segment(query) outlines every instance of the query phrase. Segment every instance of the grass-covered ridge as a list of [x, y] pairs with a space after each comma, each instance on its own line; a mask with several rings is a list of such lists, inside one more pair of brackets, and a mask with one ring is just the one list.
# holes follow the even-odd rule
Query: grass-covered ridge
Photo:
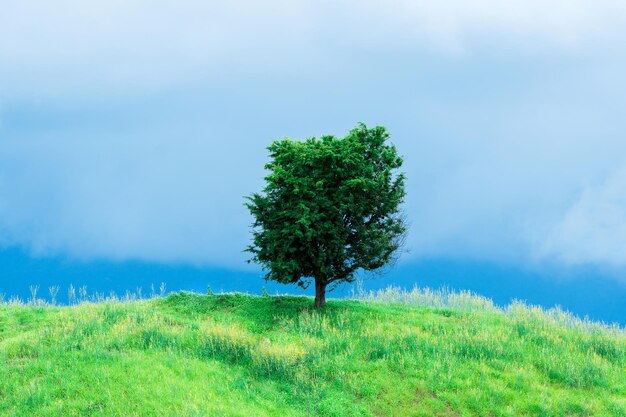
[[626, 416], [626, 335], [623, 330], [581, 321], [557, 310], [549, 312], [516, 304], [500, 311], [489, 300], [467, 294], [451, 294], [417, 289], [409, 293], [393, 290], [361, 296], [368, 300], [330, 300], [323, 311], [311, 309], [311, 298], [286, 296], [261, 297], [238, 294], [206, 295], [183, 293], [137, 301], [84, 302], [71, 307], [37, 306], [10, 303], [0, 304], [0, 415], [5, 416], [149, 416], [305, 416]]

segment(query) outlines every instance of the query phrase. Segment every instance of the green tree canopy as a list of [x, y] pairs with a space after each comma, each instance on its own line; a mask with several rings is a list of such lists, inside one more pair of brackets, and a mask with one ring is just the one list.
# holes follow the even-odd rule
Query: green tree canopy
[[401, 244], [405, 231], [405, 226], [399, 208], [405, 195], [405, 175], [395, 172], [403, 162], [393, 145], [387, 143], [389, 135], [384, 127], [368, 128], [361, 123], [345, 137], [324, 136], [300, 141], [287, 139], [274, 141], [269, 147], [270, 161], [265, 167], [269, 172], [263, 192], [252, 194], [246, 204], [254, 218], [252, 229], [252, 243], [247, 250], [253, 255], [251, 260], [260, 263], [266, 272], [266, 279], [288, 284], [297, 284], [305, 288], [314, 280], [316, 291], [315, 306], [324, 306], [326, 289], [329, 284], [354, 281], [357, 270], [371, 271], [381, 268], [391, 260]]

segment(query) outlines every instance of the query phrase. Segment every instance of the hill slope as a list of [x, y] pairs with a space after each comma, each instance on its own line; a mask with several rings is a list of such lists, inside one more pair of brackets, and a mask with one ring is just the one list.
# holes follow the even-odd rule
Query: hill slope
[[[447, 295], [444, 301], [436, 294], [417, 291], [410, 293], [389, 292], [373, 298], [380, 301], [330, 300], [324, 312], [311, 310], [311, 298], [282, 296], [262, 297], [234, 294], [208, 296], [180, 293], [150, 300], [80, 304], [72, 307], [37, 307], [14, 304], [0, 305], [0, 416], [149, 416], [507, 416], [626, 416], [626, 336], [623, 331], [581, 322], [559, 312], [548, 313], [516, 304], [501, 312], [483, 298]], [[402, 302], [379, 302], [386, 298]]]

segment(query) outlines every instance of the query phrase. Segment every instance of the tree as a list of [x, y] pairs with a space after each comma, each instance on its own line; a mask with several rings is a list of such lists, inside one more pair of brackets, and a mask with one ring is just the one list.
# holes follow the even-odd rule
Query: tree
[[391, 261], [400, 246], [406, 229], [399, 208], [405, 196], [405, 175], [395, 172], [404, 162], [393, 145], [387, 143], [389, 135], [384, 127], [378, 126], [369, 130], [364, 124], [360, 124], [342, 139], [329, 135], [298, 142], [288, 139], [274, 141], [269, 147], [270, 161], [264, 166], [270, 172], [265, 178], [266, 185], [261, 194], [255, 193], [248, 197], [246, 205], [255, 219], [252, 225], [252, 243], [246, 250], [252, 254], [251, 261], [261, 264], [266, 272], [266, 279], [307, 288], [313, 279], [315, 286], [315, 307], [324, 306], [327, 285], [331, 291], [340, 282], [353, 282], [357, 270], [374, 271]]

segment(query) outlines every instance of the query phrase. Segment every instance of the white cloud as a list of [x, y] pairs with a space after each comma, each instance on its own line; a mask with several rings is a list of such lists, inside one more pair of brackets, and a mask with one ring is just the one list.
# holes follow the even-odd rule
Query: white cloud
[[[242, 195], [258, 187], [262, 165], [254, 163], [258, 175], [241, 177], [232, 172], [233, 161], [249, 166], [255, 149], [238, 149], [235, 158], [224, 142], [205, 139], [179, 126], [177, 131], [142, 130], [141, 135], [126, 132], [122, 134], [99, 133], [87, 138], [66, 131], [8, 142], [0, 143], [0, 244], [23, 246], [38, 257], [65, 254], [77, 258], [91, 259], [95, 258], [120, 260], [133, 259], [242, 267], [245, 257], [243, 251], [248, 234]], [[220, 132], [227, 138], [229, 132]]]
[[[626, 163], [626, 126], [619, 111], [624, 102], [623, 73], [608, 71], [606, 65], [594, 62], [590, 68], [562, 66], [551, 75], [549, 67], [540, 66], [542, 73], [537, 79], [502, 83], [480, 80], [481, 94], [469, 95], [464, 91], [440, 101], [430, 101], [420, 110], [426, 113], [413, 123], [433, 123], [437, 131], [408, 136], [418, 138], [413, 144], [408, 141], [400, 149], [407, 149], [407, 165], [409, 182], [412, 186], [409, 193], [408, 210], [412, 223], [412, 232], [409, 240], [415, 256], [443, 256], [466, 257], [496, 261], [537, 262], [556, 259], [554, 251], [563, 249], [554, 242], [551, 250], [544, 248], [556, 225], [562, 221], [584, 185], [601, 181]], [[487, 79], [499, 70], [488, 70], [490, 62], [481, 67]], [[469, 73], [462, 86], [473, 85], [476, 77]], [[576, 261], [576, 253], [572, 253], [568, 262], [585, 262], [584, 254]], [[612, 60], [612, 65], [625, 66], [617, 60]], [[622, 250], [617, 245], [612, 251]]]
[[273, 71], [314, 71], [336, 59], [345, 49], [398, 48], [430, 49], [448, 54], [470, 49], [475, 39], [505, 48], [516, 45], [525, 48], [597, 46], [606, 42], [617, 43], [623, 41], [626, 3], [616, 0], [503, 1], [493, 0], [393, 0], [382, 2], [372, 0], [336, 2], [324, 1], [259, 1], [208, 2], [197, 0], [167, 1], [92, 1], [62, 0], [50, 2], [8, 0], [0, 5], [0, 93], [6, 97], [43, 97], [51, 95], [87, 96], [96, 92], [102, 95], [121, 95], [180, 87], [208, 77], [269, 69]]
[[[6, 110], [0, 125], [0, 243], [27, 247], [37, 254], [64, 254], [88, 258], [138, 259], [240, 265], [248, 238], [248, 220], [241, 196], [259, 189], [266, 144], [273, 138], [343, 132], [358, 121], [386, 124], [406, 159], [409, 183], [407, 211], [413, 226], [408, 242], [413, 256], [451, 256], [502, 259], [554, 258], [567, 263], [602, 262], [626, 265], [617, 231], [625, 228], [621, 209], [626, 203], [618, 192], [623, 173], [603, 183], [604, 177], [626, 165], [624, 55], [626, 5], [623, 1], [415, 0], [323, 2], [243, 1], [214, 3], [201, 1], [42, 1], [5, 1], [0, 8], [0, 102]], [[585, 183], [600, 184], [577, 196]]]
[[555, 258], [562, 262], [570, 264], [583, 264], [587, 263], [606, 264], [614, 266], [626, 266], [626, 168], [622, 168], [611, 175], [601, 183], [585, 187], [579, 196], [565, 212], [560, 220], [549, 230], [545, 240], [538, 242], [537, 252], [538, 256]]

